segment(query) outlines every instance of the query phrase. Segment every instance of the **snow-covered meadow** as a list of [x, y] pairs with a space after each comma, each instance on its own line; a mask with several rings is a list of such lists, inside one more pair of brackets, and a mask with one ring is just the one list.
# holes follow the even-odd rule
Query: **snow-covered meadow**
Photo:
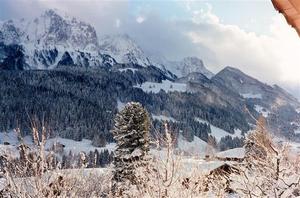
[[157, 93], [163, 90], [166, 92], [172, 92], [176, 91], [181, 92], [188, 92], [187, 85], [183, 83], [178, 83], [172, 82], [168, 80], [164, 80], [160, 83], [152, 82], [145, 82], [142, 84], [134, 86], [134, 87], [142, 89], [144, 92], [151, 93]]

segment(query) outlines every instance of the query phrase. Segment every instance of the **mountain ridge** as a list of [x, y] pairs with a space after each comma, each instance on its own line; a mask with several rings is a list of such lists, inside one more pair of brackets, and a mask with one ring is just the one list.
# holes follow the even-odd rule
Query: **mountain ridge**
[[[76, 83], [74, 92], [76, 97], [90, 105], [90, 98], [84, 94], [93, 95], [88, 85], [94, 86], [92, 79], [96, 80], [99, 84], [95, 85], [95, 90], [100, 91], [99, 87], [107, 91], [120, 92], [118, 96], [112, 95], [115, 102], [121, 98], [124, 103], [132, 100], [136, 100], [148, 106], [150, 112], [156, 115], [166, 113], [180, 121], [179, 126], [191, 127], [187, 124], [198, 125], [185, 117], [199, 117], [219, 127], [232, 133], [238, 128], [244, 132], [255, 123], [244, 109], [246, 108], [256, 117], [263, 115], [270, 124], [274, 125], [276, 130], [286, 130], [289, 136], [293, 136], [297, 126], [292, 125], [300, 116], [295, 109], [300, 107], [299, 101], [280, 87], [268, 85], [252, 77], [233, 67], [226, 67], [216, 74], [211, 73], [205, 66], [202, 60], [196, 57], [187, 57], [179, 61], [169, 61], [161, 57], [161, 61], [155, 60], [146, 54], [140, 46], [128, 35], [110, 35], [102, 39], [98, 38], [97, 33], [93, 27], [72, 17], [62, 17], [51, 9], [42, 14], [39, 20], [35, 19], [28, 24], [25, 20], [21, 20], [19, 25], [14, 25], [13, 20], [2, 23], [0, 30], [0, 69], [9, 70], [28, 70], [20, 73], [26, 77], [25, 88], [36, 94], [31, 88], [32, 83], [42, 91], [50, 85], [51, 97], [63, 91], [67, 100], [74, 101], [73, 95], [69, 96], [64, 84], [56, 91], [50, 81], [56, 78], [53, 74], [66, 75], [67, 80], [63, 77], [62, 83], [70, 81], [75, 84], [75, 80], [70, 80], [69, 76], [76, 79], [88, 81], [84, 88], [90, 91], [83, 91], [80, 82]], [[40, 78], [34, 76], [37, 70], [48, 70], [40, 77], [49, 81], [49, 82], [41, 85], [35, 81], [31, 82], [33, 78]], [[12, 90], [19, 88], [14, 84], [8, 84], [3, 87], [7, 94]], [[100, 78], [94, 76], [87, 80], [85, 75], [90, 75], [93, 71], [102, 77]], [[2, 79], [12, 78], [11, 73], [4, 72]], [[25, 31], [28, 26], [33, 26], [34, 33]], [[105, 130], [108, 130], [110, 121], [106, 120], [107, 124]], [[54, 106], [52, 99], [50, 105], [45, 101], [45, 105]], [[120, 89], [126, 89], [126, 94], [121, 92]], [[181, 106], [171, 108], [170, 104]], [[183, 89], [175, 89], [178, 85]], [[101, 107], [105, 103], [95, 105]], [[155, 87], [156, 93], [151, 92]], [[31, 105], [29, 97], [27, 103]], [[47, 77], [47, 72], [52, 75]], [[114, 81], [113, 85], [107, 84]], [[5, 104], [9, 101], [1, 101]], [[114, 108], [111, 103], [110, 108]], [[178, 112], [174, 111], [178, 108]]]
[[[204, 67], [202, 60], [195, 57], [186, 57], [180, 62], [170, 62], [172, 61], [163, 62], [152, 60], [134, 40], [128, 34], [106, 35], [103, 37], [99, 38], [95, 29], [90, 24], [64, 14], [59, 13], [56, 9], [48, 9], [39, 16], [31, 20], [22, 19], [20, 20], [8, 20], [0, 23], [0, 40], [6, 45], [17, 44], [23, 47], [26, 62], [28, 66], [34, 69], [52, 69], [56, 67], [59, 62], [67, 62], [61, 59], [67, 51], [75, 64], [85, 67], [91, 66], [94, 67], [112, 65], [116, 63], [129, 63], [138, 64], [142, 66], [147, 66], [154, 65], [167, 73], [171, 73], [166, 68], [166, 64], [171, 65], [177, 65], [183, 74], [177, 75], [180, 77], [194, 71], [203, 73], [210, 78], [213, 74]], [[111, 56], [110, 61], [104, 61], [102, 57], [106, 55]]]

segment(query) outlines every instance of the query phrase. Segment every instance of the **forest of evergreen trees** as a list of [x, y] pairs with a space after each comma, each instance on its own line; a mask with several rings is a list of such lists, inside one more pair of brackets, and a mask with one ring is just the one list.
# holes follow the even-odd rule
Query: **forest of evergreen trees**
[[[161, 91], [157, 94], [144, 92], [138, 88], [133, 88], [133, 86], [146, 81], [151, 81], [160, 82], [168, 77], [155, 67], [149, 67], [145, 68], [134, 65], [119, 65], [119, 66], [108, 70], [107, 68], [89, 69], [79, 68], [71, 68], [66, 67], [54, 70], [42, 70], [14, 71], [2, 70], [0, 74], [0, 93], [0, 120], [1, 132], [19, 127], [24, 135], [30, 134], [30, 126], [31, 120], [34, 116], [39, 120], [44, 120], [54, 136], [58, 135], [62, 137], [77, 140], [84, 138], [91, 139], [96, 144], [104, 145], [108, 142], [114, 142], [111, 132], [113, 120], [118, 111], [117, 106], [117, 100], [121, 101], [125, 103], [129, 101], [137, 101], [144, 105], [147, 110], [153, 114], [170, 116], [179, 121], [171, 124], [172, 131], [176, 134], [182, 129], [184, 135], [189, 141], [193, 140], [194, 135], [206, 141], [210, 132], [210, 127], [205, 124], [197, 123], [193, 118], [198, 117], [208, 121], [208, 122], [229, 132], [233, 133], [235, 128], [239, 128], [243, 131], [247, 131], [249, 127], [246, 116], [243, 112], [229, 105], [225, 106], [209, 105], [204, 102], [198, 97], [198, 93], [186, 93], [174, 92], [168, 93]], [[137, 67], [138, 71], [133, 72], [129, 70], [125, 72], [119, 72], [119, 67]], [[162, 124], [155, 121], [153, 125], [155, 129], [161, 129]], [[100, 139], [105, 141], [99, 143]]]

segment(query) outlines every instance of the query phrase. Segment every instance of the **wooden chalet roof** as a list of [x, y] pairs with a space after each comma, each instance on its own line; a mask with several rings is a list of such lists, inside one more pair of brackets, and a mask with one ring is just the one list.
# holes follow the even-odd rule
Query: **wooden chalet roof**
[[276, 9], [281, 13], [283, 14], [289, 24], [294, 28], [295, 28], [298, 33], [299, 37], [300, 35], [300, 0], [272, 0], [272, 2], [275, 8]]

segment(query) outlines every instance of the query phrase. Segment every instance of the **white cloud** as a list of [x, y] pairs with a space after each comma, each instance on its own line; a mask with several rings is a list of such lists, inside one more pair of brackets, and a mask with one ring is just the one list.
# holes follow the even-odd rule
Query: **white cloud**
[[141, 16], [139, 16], [136, 18], [136, 22], [139, 23], [143, 23], [145, 20], [145, 18]]
[[202, 9], [198, 10], [193, 10], [192, 13], [192, 21], [197, 24], [205, 22], [205, 23], [216, 24], [216, 23], [220, 23], [220, 19], [217, 16], [212, 13], [212, 6], [210, 4], [206, 3], [207, 10]]
[[215, 55], [215, 59], [212, 63], [208, 61], [209, 66], [216, 71], [220, 70], [224, 66], [229, 65], [240, 68], [241, 70], [262, 80], [269, 83], [277, 83], [284, 82], [295, 83], [300, 82], [300, 69], [299, 65], [300, 61], [299, 57], [300, 45], [300, 40], [296, 32], [286, 24], [284, 17], [280, 15], [275, 16], [272, 24], [270, 24], [270, 35], [258, 35], [252, 32], [247, 32], [237, 26], [231, 25], [225, 25], [221, 23], [217, 16], [215, 16], [209, 8], [207, 11], [194, 12], [193, 21], [193, 25], [190, 25], [189, 30], [185, 33], [192, 41], [192, 42], [206, 47], [212, 51]]

